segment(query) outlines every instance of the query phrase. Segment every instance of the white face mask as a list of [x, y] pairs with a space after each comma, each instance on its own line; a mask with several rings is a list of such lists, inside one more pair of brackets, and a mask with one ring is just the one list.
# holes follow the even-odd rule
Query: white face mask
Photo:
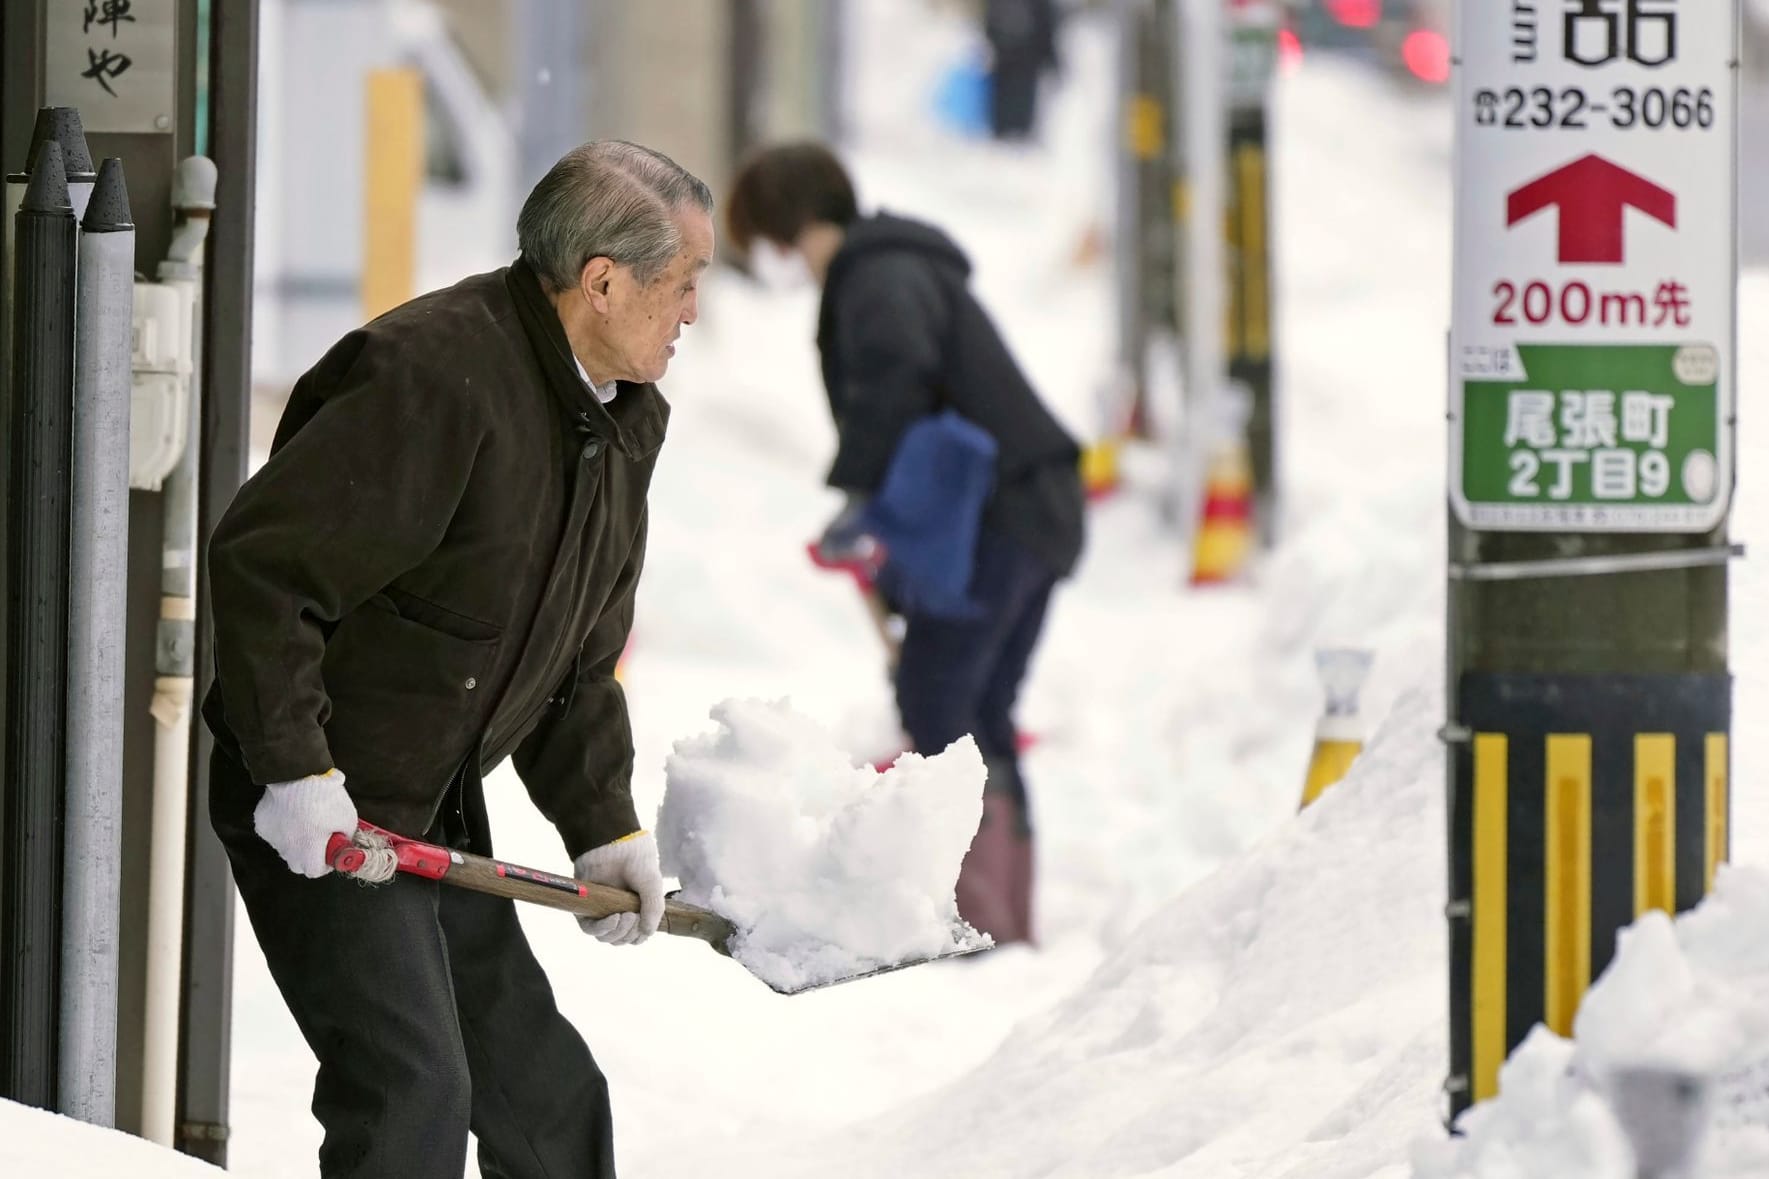
[[814, 278], [802, 254], [796, 250], [780, 246], [765, 238], [758, 238], [754, 241], [750, 254], [751, 272], [760, 284], [771, 291], [786, 292], [802, 289], [814, 284]]

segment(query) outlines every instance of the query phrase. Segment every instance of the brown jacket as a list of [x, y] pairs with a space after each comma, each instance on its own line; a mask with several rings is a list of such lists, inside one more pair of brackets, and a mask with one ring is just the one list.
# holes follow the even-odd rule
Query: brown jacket
[[258, 785], [341, 768], [362, 818], [416, 836], [429, 829], [458, 768], [487, 770], [510, 755], [537, 807], [558, 827], [572, 856], [638, 828], [629, 786], [633, 757], [630, 721], [614, 669], [627, 639], [645, 544], [647, 490], [668, 420], [668, 405], [653, 385], [627, 385], [603, 408], [577, 374], [559, 320], [526, 262], [417, 298], [345, 337], [295, 385], [268, 462], [239, 492], [208, 545], [218, 679], [203, 708], [220, 744], [238, 755]]

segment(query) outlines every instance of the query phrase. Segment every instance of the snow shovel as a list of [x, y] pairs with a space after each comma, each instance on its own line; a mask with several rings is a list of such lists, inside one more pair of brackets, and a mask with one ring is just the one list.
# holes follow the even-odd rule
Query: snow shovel
[[[357, 842], [335, 833], [328, 844], [327, 862], [337, 871], [350, 876], [361, 871], [381, 841], [397, 856], [397, 871], [496, 896], [533, 903], [594, 919], [639, 909], [639, 896], [629, 891], [565, 877], [404, 837], [360, 820]], [[667, 898], [661, 932], [703, 940], [729, 958], [733, 938], [741, 931], [731, 922], [717, 913]], [[794, 994], [890, 972], [936, 960], [972, 954], [988, 946], [949, 949], [938, 954], [875, 966], [838, 978], [822, 980], [795, 987], [782, 987], [763, 979], [777, 993]]]

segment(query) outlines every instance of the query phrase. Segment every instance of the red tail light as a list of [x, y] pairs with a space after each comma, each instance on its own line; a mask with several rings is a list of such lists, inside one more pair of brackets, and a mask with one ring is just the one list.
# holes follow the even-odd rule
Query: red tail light
[[1295, 72], [1302, 64], [1304, 53], [1302, 42], [1295, 32], [1288, 27], [1278, 29], [1277, 40], [1277, 62], [1280, 73], [1287, 75]]
[[1331, 16], [1342, 25], [1352, 28], [1365, 29], [1374, 27], [1380, 20], [1381, 0], [1324, 0], [1324, 7]]
[[1402, 46], [1402, 57], [1407, 68], [1417, 79], [1430, 84], [1443, 84], [1449, 80], [1451, 67], [1450, 47], [1447, 38], [1441, 33], [1430, 30], [1415, 30], [1407, 35]]

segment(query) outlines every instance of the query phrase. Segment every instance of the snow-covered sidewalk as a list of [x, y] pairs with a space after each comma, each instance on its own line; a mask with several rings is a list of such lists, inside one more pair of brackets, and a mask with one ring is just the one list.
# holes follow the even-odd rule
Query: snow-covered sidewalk
[[[1021, 710], [1038, 834], [1040, 949], [1016, 947], [784, 999], [699, 944], [659, 936], [638, 950], [600, 947], [557, 912], [523, 914], [536, 951], [613, 1085], [622, 1172], [640, 1175], [1239, 1179], [1402, 1179], [1417, 1144], [1439, 1140], [1440, 1084], [1447, 1069], [1442, 665], [1444, 333], [1449, 319], [1449, 108], [1350, 66], [1315, 59], [1277, 86], [1273, 151], [1283, 540], [1247, 589], [1186, 591], [1186, 556], [1158, 514], [1162, 456], [1133, 452], [1126, 491], [1094, 509], [1085, 566], [1060, 595]], [[665, 758], [726, 698], [786, 699], [864, 755], [892, 741], [890, 697], [871, 624], [847, 580], [811, 569], [802, 548], [835, 506], [819, 481], [833, 441], [814, 360], [814, 295], [762, 292], [730, 274], [713, 274], [666, 389], [676, 409], [653, 495], [651, 550], [627, 681], [636, 731], [641, 815], [661, 801]], [[943, 223], [974, 254], [977, 287], [1040, 387], [1078, 431], [1089, 434], [1112, 354], [1111, 278], [1104, 264], [1076, 268], [1071, 247], [1107, 205], [1109, 31], [1078, 21], [1045, 145], [1025, 152], [954, 140], [925, 124], [926, 96], [968, 32], [907, 0], [862, 0], [854, 9], [855, 167], [866, 202]], [[232, 1170], [261, 1178], [312, 1176], [319, 1132], [306, 1109], [313, 1067], [242, 920], [236, 959]], [[1746, 561], [1735, 578], [1734, 859], [1765, 863], [1764, 744], [1748, 722], [1762, 701], [1769, 643], [1757, 565]], [[1364, 712], [1379, 734], [1346, 781], [1302, 817], [1294, 814], [1321, 699], [1312, 654], [1330, 644], [1376, 651]], [[537, 866], [563, 866], [558, 840], [506, 770], [493, 779], [491, 810], [500, 855]], [[38, 1117], [0, 1108], [0, 1171], [13, 1125], [51, 1136]], [[1747, 481], [1736, 516], [1741, 540], [1769, 509]], [[1769, 344], [1746, 338], [1741, 401], [1764, 368]], [[1745, 318], [1769, 307], [1769, 284], [1754, 277], [1744, 287]], [[1763, 455], [1745, 434], [1739, 469]]]

